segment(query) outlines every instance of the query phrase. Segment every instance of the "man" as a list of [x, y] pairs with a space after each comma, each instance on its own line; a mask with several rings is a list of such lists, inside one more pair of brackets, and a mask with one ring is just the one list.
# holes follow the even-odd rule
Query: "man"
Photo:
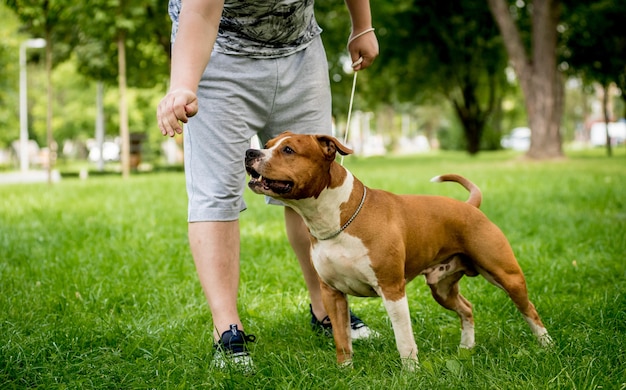
[[[245, 343], [254, 340], [254, 336], [246, 335], [237, 310], [237, 294], [239, 283], [240, 234], [238, 216], [246, 207], [242, 197], [245, 179], [243, 157], [252, 136], [257, 134], [262, 144], [284, 130], [303, 133], [329, 133], [331, 129], [331, 101], [327, 62], [320, 36], [321, 30], [314, 17], [314, 0], [272, 0], [261, 2], [238, 0], [170, 0], [169, 11], [173, 21], [172, 38], [173, 43], [170, 90], [158, 105], [157, 116], [162, 135], [171, 137], [184, 132], [185, 172], [189, 200], [188, 227], [190, 245], [199, 278], [212, 314], [216, 344], [215, 364], [222, 367], [229, 360], [244, 367], [253, 367]], [[327, 331], [332, 328], [321, 300], [320, 287], [309, 257], [310, 241], [306, 227], [298, 214], [285, 206], [285, 220], [288, 239], [300, 263], [311, 300], [311, 324]], [[378, 44], [372, 27], [369, 0], [346, 0], [352, 23], [352, 32], [348, 47], [356, 71], [367, 68], [378, 54]], [[357, 317], [353, 315], [352, 324], [355, 338], [369, 335], [371, 330]]]

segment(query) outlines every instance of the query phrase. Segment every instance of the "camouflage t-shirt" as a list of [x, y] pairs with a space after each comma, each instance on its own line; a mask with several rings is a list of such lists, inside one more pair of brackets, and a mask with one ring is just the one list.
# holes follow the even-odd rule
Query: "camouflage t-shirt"
[[[314, 0], [274, 0], [252, 1], [225, 0], [224, 7], [214, 50], [222, 53], [262, 58], [273, 58], [289, 55], [306, 47], [322, 31], [315, 20], [314, 11]], [[174, 41], [178, 27], [178, 18], [182, 0], [169, 0], [169, 13], [173, 22], [172, 29], [172, 42]]]

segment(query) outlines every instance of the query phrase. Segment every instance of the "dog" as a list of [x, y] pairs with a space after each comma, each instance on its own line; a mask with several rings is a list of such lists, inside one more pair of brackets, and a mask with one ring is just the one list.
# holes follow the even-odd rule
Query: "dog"
[[336, 154], [347, 155], [353, 151], [330, 135], [303, 135], [285, 132], [266, 143], [265, 149], [247, 149], [245, 157], [245, 168], [250, 177], [248, 185], [252, 191], [281, 201], [301, 215], [310, 232], [312, 262], [320, 280], [323, 302], [332, 323], [338, 365], [352, 366], [353, 349], [350, 334], [347, 294], [362, 297], [381, 297], [392, 324], [398, 351], [405, 369], [414, 370], [418, 367], [417, 347], [412, 329], [405, 285], [419, 275], [424, 275], [433, 297], [442, 306], [457, 313], [462, 325], [460, 347], [469, 349], [475, 345], [474, 322], [471, 303], [460, 294], [458, 282], [464, 276], [481, 276], [507, 293], [525, 319], [541, 345], [548, 346], [552, 341], [534, 306], [529, 300], [524, 276], [508, 241], [500, 229], [479, 210], [482, 195], [478, 187], [460, 175], [445, 175], [434, 178], [436, 182], [451, 181], [459, 183], [469, 191], [469, 199], [465, 202], [442, 196], [400, 195], [367, 187], [335, 160]]

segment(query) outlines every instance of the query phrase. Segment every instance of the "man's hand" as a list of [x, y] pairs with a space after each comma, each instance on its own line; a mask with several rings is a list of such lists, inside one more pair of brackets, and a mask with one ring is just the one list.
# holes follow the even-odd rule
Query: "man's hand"
[[352, 66], [355, 72], [356, 71], [367, 68], [371, 65], [379, 53], [379, 48], [377, 39], [373, 29], [366, 32], [356, 32], [352, 34], [348, 44], [348, 49], [350, 53], [353, 64]]
[[160, 102], [157, 108], [157, 121], [162, 135], [173, 137], [177, 134], [182, 134], [183, 128], [180, 122], [187, 123], [189, 118], [196, 114], [198, 110], [198, 103], [196, 94], [190, 90], [173, 90], [168, 93]]

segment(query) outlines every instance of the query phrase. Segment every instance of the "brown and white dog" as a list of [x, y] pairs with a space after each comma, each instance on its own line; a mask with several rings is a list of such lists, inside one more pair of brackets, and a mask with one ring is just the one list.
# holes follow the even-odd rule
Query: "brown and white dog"
[[472, 348], [475, 343], [472, 304], [459, 293], [459, 281], [463, 275], [473, 276], [480, 275], [506, 292], [527, 321], [532, 331], [542, 345], [549, 345], [551, 340], [533, 304], [529, 301], [523, 273], [504, 234], [478, 209], [482, 197], [479, 189], [471, 182], [458, 175], [437, 176], [433, 181], [456, 181], [470, 192], [468, 202], [440, 196], [401, 195], [368, 188], [335, 160], [336, 152], [345, 155], [353, 152], [333, 137], [324, 135], [300, 135], [286, 132], [267, 142], [266, 149], [248, 149], [244, 163], [251, 179], [248, 185], [256, 194], [263, 194], [282, 201], [301, 215], [310, 231], [312, 261], [320, 279], [324, 304], [332, 323], [338, 363], [350, 366], [352, 359], [348, 305], [346, 294], [364, 297], [380, 296], [392, 323], [397, 345], [404, 367], [411, 370], [417, 367], [417, 346], [413, 335], [405, 285], [419, 275], [424, 275], [434, 298], [443, 307], [456, 312], [460, 317], [462, 328], [460, 348]]

